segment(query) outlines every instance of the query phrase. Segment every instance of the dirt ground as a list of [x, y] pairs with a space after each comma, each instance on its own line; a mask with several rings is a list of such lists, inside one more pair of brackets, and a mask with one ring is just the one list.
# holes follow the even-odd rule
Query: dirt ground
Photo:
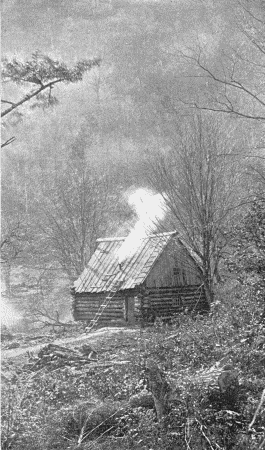
[[140, 333], [139, 329], [135, 328], [119, 327], [106, 327], [98, 330], [93, 331], [89, 333], [83, 333], [78, 336], [72, 337], [60, 338], [52, 340], [48, 340], [39, 344], [29, 346], [20, 348], [16, 348], [4, 350], [1, 351], [1, 357], [2, 361], [10, 358], [14, 358], [25, 355], [28, 353], [36, 353], [48, 343], [53, 343], [58, 345], [62, 345], [73, 344], [77, 345], [80, 343], [88, 343], [92, 345], [97, 344], [102, 338], [107, 339], [119, 335], [126, 335], [126, 336]]

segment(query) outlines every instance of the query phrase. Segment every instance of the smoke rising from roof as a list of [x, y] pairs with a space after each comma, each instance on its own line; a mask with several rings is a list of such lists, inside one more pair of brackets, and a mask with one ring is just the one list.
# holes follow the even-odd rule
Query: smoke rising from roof
[[149, 190], [143, 188], [139, 188], [129, 195], [128, 202], [137, 215], [138, 220], [120, 248], [117, 253], [117, 256], [120, 264], [128, 258], [132, 257], [141, 243], [140, 241], [157, 229], [158, 222], [164, 218], [166, 210], [164, 200], [160, 194], [156, 194]]

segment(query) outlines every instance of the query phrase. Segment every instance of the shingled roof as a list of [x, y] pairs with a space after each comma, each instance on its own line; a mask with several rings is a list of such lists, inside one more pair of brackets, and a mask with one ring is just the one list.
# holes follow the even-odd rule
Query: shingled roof
[[107, 292], [115, 288], [121, 290], [132, 289], [144, 282], [154, 264], [176, 232], [170, 232], [168, 233], [159, 233], [143, 238], [132, 256], [128, 257], [120, 266], [118, 260], [117, 253], [124, 242], [126, 238], [106, 238], [97, 240], [98, 245], [86, 268], [78, 279], [74, 284], [75, 293], [92, 293]]

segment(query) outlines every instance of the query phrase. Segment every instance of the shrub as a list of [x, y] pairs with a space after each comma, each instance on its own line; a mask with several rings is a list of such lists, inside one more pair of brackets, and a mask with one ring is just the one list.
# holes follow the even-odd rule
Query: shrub
[[[264, 430], [265, 417], [264, 404], [260, 409], [250, 434], [248, 428], [257, 409], [265, 382], [264, 363], [265, 332], [260, 317], [262, 306], [256, 299], [254, 287], [242, 285], [236, 281], [230, 281], [218, 289], [211, 313], [207, 316], [192, 317], [184, 314], [179, 316], [171, 326], [163, 326], [160, 322], [140, 334], [139, 342], [135, 340], [127, 343], [126, 350], [130, 362], [123, 365], [115, 365], [76, 371], [70, 367], [49, 372], [29, 373], [23, 371], [3, 387], [2, 425], [3, 429], [2, 438], [3, 448], [15, 450], [66, 450], [155, 449], [204, 450], [221, 448], [234, 450], [259, 448]], [[145, 362], [148, 357], [154, 359], [162, 370], [173, 391], [169, 404], [169, 413], [161, 423], [157, 422], [150, 393], [146, 393]], [[228, 357], [239, 373], [239, 388], [228, 396], [223, 394], [216, 383], [203, 382], [201, 375], [224, 357]], [[112, 352], [118, 352], [114, 344]]]

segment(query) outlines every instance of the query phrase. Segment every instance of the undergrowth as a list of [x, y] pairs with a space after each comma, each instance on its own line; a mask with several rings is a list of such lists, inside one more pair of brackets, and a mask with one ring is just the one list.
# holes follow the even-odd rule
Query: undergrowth
[[[63, 450], [154, 449], [206, 450], [211, 449], [251, 450], [263, 448], [265, 415], [264, 404], [258, 407], [265, 383], [265, 340], [264, 325], [260, 320], [263, 305], [256, 301], [255, 293], [250, 289], [234, 284], [220, 288], [210, 315], [194, 317], [184, 314], [175, 318], [174, 323], [169, 326], [159, 323], [139, 333], [137, 339], [126, 341], [126, 364], [100, 367], [76, 371], [70, 367], [49, 372], [44, 370], [30, 373], [20, 368], [11, 381], [3, 383], [2, 404], [2, 448], [13, 450]], [[150, 357], [155, 360], [165, 374], [174, 392], [170, 401], [170, 410], [163, 423], [158, 423], [152, 403], [141, 400], [146, 393], [145, 360]], [[224, 395], [215, 384], [202, 382], [201, 374], [223, 358], [227, 358], [239, 374], [239, 389]], [[139, 402], [131, 401], [132, 397], [139, 395]], [[258, 409], [253, 425], [249, 427]], [[110, 356], [116, 355], [114, 347]]]

